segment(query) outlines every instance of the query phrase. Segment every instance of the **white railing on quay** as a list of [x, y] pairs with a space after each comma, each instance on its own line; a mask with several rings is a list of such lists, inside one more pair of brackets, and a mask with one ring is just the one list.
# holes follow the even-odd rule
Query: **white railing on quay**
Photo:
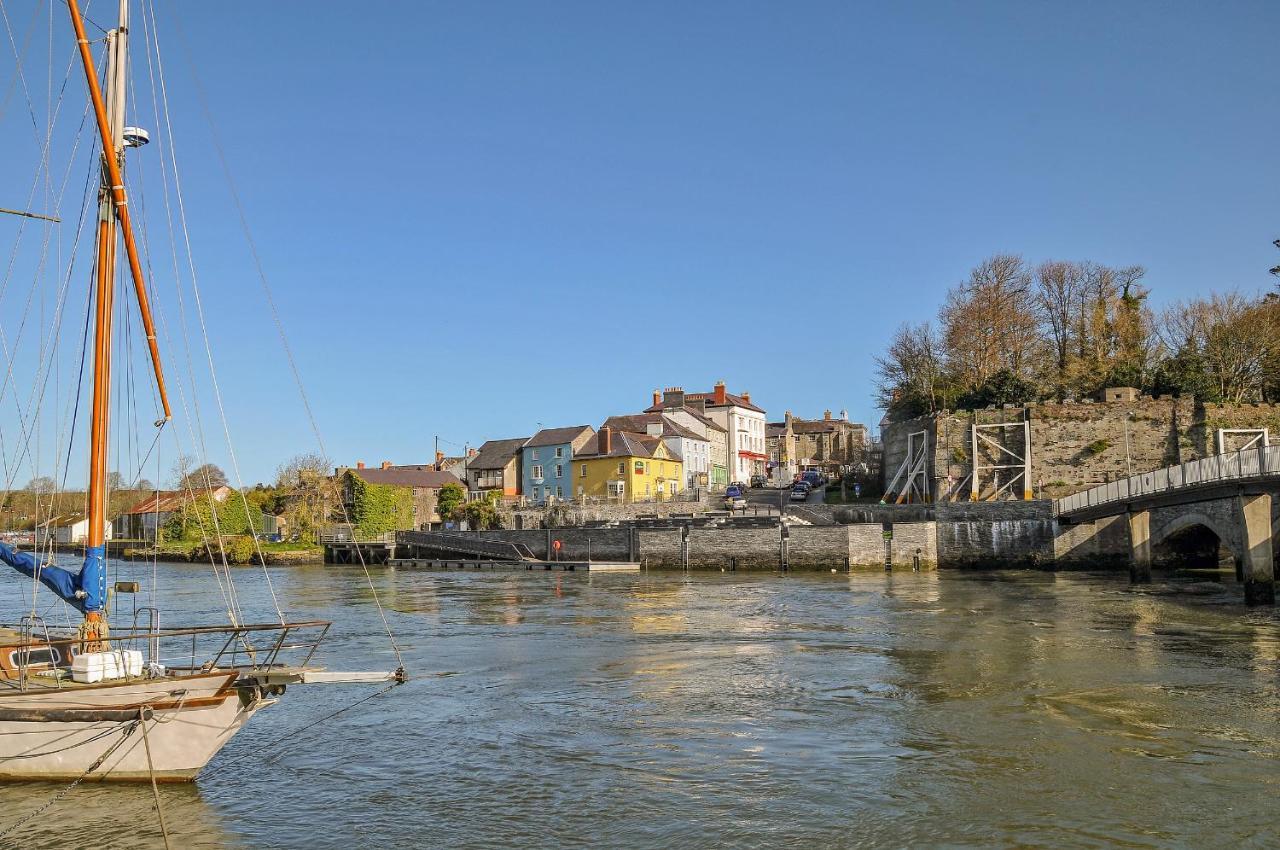
[[1170, 492], [1189, 487], [1271, 475], [1280, 475], [1280, 446], [1261, 446], [1199, 459], [1103, 484], [1056, 500], [1055, 509], [1058, 514], [1069, 513], [1092, 507]]

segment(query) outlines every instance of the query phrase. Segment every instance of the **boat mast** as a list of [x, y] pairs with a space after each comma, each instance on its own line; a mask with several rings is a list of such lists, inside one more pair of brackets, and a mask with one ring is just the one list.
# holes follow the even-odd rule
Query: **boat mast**
[[91, 413], [87, 549], [78, 596], [82, 599], [87, 623], [100, 621], [106, 601], [105, 540], [108, 431], [110, 404], [111, 335], [117, 238], [117, 224], [124, 245], [150, 351], [164, 416], [157, 426], [171, 417], [145, 285], [129, 215], [121, 168], [125, 149], [124, 132], [128, 31], [128, 0], [119, 0], [119, 26], [107, 34], [108, 57], [106, 98], [99, 85], [77, 0], [67, 0], [102, 145], [102, 179], [99, 196], [93, 361], [93, 391]]

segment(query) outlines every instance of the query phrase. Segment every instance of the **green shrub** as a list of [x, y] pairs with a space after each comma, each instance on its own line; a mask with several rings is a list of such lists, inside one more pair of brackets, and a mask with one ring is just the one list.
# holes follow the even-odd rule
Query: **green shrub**
[[1104, 439], [1099, 439], [1092, 442], [1085, 447], [1085, 452], [1090, 456], [1096, 456], [1101, 454], [1111, 447], [1111, 441]]

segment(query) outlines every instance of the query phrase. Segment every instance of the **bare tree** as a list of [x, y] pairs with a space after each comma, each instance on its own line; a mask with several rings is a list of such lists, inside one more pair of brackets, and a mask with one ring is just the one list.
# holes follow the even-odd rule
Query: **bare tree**
[[282, 515], [291, 534], [301, 539], [314, 542], [318, 533], [328, 520], [329, 514], [338, 504], [339, 488], [336, 478], [331, 475], [332, 465], [329, 459], [317, 453], [306, 453], [294, 456], [278, 467], [275, 484], [278, 499], [283, 508]]
[[228, 480], [222, 469], [215, 464], [207, 463], [196, 467], [183, 475], [179, 480], [179, 489], [190, 490], [214, 489], [228, 484]]
[[1042, 348], [1031, 285], [1031, 276], [1020, 256], [1001, 254], [987, 259], [973, 269], [968, 280], [950, 291], [940, 314], [948, 362], [961, 387], [966, 390], [977, 389], [998, 371], [1005, 370], [1020, 378], [1031, 378], [1037, 356]]
[[899, 328], [885, 356], [876, 356], [878, 402], [883, 409], [914, 415], [937, 412], [944, 404], [945, 363], [941, 344], [930, 323], [926, 322], [914, 326], [905, 324]]

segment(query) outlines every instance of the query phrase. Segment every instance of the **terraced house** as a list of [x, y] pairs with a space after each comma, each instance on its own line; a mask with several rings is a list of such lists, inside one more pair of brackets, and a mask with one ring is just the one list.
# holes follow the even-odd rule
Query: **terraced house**
[[573, 464], [575, 498], [602, 498], [623, 502], [670, 499], [684, 490], [684, 466], [667, 447], [661, 437], [629, 432], [620, 432], [604, 425], [575, 456]]
[[596, 432], [591, 426], [581, 425], [540, 430], [522, 446], [522, 494], [528, 499], [538, 504], [559, 500], [573, 499], [574, 495], [571, 466], [575, 453], [580, 452]]

